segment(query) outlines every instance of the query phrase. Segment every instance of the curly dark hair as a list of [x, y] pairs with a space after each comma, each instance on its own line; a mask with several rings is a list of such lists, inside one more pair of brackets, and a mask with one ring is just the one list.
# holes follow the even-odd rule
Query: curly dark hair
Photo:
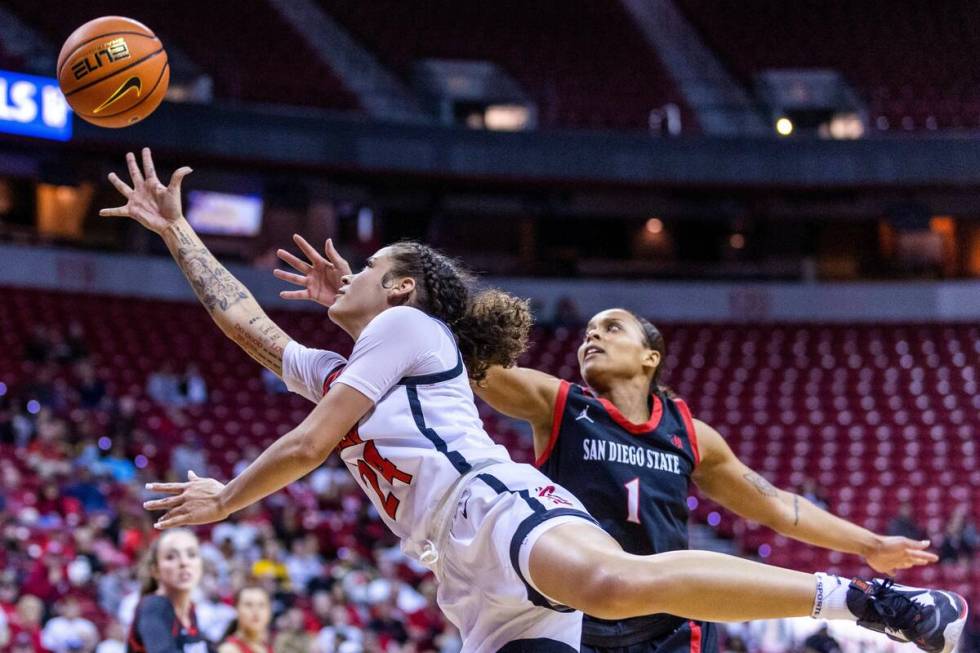
[[392, 266], [385, 278], [385, 284], [391, 277], [410, 277], [416, 279], [416, 287], [409, 299], [409, 304], [446, 323], [456, 336], [470, 379], [479, 382], [485, 378], [488, 368], [495, 365], [509, 367], [514, 365], [527, 346], [528, 335], [533, 321], [528, 301], [496, 289], [487, 289], [474, 293], [474, 277], [456, 261], [428, 246], [414, 241], [401, 241], [392, 246]]

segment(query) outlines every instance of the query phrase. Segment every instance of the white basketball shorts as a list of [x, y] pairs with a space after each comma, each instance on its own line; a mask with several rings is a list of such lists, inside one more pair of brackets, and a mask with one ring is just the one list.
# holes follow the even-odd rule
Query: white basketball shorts
[[528, 570], [530, 551], [539, 537], [552, 528], [573, 521], [598, 525], [577, 498], [529, 465], [508, 462], [495, 464], [478, 471], [460, 490], [454, 511], [446, 516], [453, 520], [438, 552], [439, 562], [433, 566], [439, 581], [438, 604], [450, 620], [460, 629], [463, 640], [463, 653], [522, 653], [527, 650], [542, 653], [571, 653], [579, 651], [582, 613], [554, 603], [533, 587]]

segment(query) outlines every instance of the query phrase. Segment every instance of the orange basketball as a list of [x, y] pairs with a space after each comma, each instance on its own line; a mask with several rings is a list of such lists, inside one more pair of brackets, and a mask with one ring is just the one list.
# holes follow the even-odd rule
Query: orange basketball
[[106, 16], [89, 21], [74, 31], [65, 42], [58, 57], [57, 74], [60, 87], [69, 104], [82, 119], [99, 126], [117, 128], [131, 125], [145, 118], [157, 108], [166, 93], [169, 82], [169, 67], [168, 58], [160, 40], [144, 24], [128, 18], [116, 16]]

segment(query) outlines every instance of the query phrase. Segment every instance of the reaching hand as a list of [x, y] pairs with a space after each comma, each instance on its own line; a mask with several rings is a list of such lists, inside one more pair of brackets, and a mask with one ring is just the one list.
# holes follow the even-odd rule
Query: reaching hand
[[930, 543], [928, 540], [918, 541], [899, 536], [882, 537], [875, 551], [866, 556], [866, 561], [874, 570], [887, 575], [894, 575], [897, 570], [934, 563], [938, 560], [938, 556], [926, 550]]
[[145, 487], [151, 491], [172, 495], [168, 497], [144, 502], [143, 507], [151, 511], [164, 510], [168, 511], [153, 525], [159, 529], [205, 524], [220, 521], [228, 516], [221, 503], [220, 495], [225, 485], [214, 479], [198, 477], [193, 471], [188, 471], [188, 482], [180, 483], [150, 483]]
[[303, 290], [281, 291], [280, 296], [285, 299], [306, 300], [313, 301], [325, 307], [330, 307], [336, 300], [337, 292], [343, 284], [343, 277], [351, 274], [350, 265], [340, 255], [334, 247], [331, 239], [327, 239], [324, 247], [325, 259], [307, 241], [297, 234], [293, 234], [294, 241], [310, 261], [304, 261], [283, 249], [276, 250], [278, 257], [296, 270], [299, 274], [292, 273], [277, 269], [272, 272], [278, 279], [302, 286]]
[[174, 172], [168, 186], [164, 186], [157, 177], [149, 148], [142, 148], [143, 172], [141, 173], [134, 154], [127, 152], [126, 159], [133, 187], [129, 186], [114, 173], [109, 174], [108, 179], [119, 192], [126, 198], [127, 202], [124, 206], [100, 210], [100, 216], [113, 216], [130, 217], [148, 229], [158, 234], [165, 230], [168, 226], [182, 217], [181, 200], [181, 183], [183, 178], [192, 171], [190, 167], [183, 167]]

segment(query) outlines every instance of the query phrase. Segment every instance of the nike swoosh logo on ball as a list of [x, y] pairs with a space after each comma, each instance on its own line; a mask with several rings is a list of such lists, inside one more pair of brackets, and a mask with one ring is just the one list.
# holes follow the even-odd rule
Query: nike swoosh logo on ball
[[93, 110], [93, 114], [97, 114], [119, 100], [131, 90], [135, 89], [137, 97], [141, 95], [142, 85], [139, 77], [134, 76], [128, 79], [107, 98], [100, 106]]

